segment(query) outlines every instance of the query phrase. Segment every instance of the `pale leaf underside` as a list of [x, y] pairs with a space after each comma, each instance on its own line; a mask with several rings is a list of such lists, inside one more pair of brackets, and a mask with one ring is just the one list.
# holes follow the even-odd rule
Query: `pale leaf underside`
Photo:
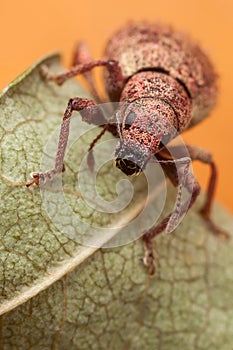
[[[37, 188], [29, 190], [22, 186], [32, 171], [37, 171], [40, 165], [41, 155], [49, 136], [60, 123], [63, 112], [70, 97], [86, 95], [76, 82], [70, 81], [59, 87], [43, 81], [39, 75], [38, 68], [42, 61], [50, 64], [55, 69], [60, 69], [58, 56], [54, 55], [37, 63], [16, 80], [2, 93], [0, 103], [0, 192], [1, 196], [0, 211], [0, 230], [1, 234], [0, 249], [0, 294], [1, 326], [0, 347], [6, 349], [108, 349], [200, 349], [210, 349], [233, 350], [233, 303], [232, 299], [233, 273], [232, 239], [227, 242], [211, 235], [197, 212], [198, 205], [189, 213], [176, 231], [169, 236], [162, 235], [156, 239], [155, 246], [158, 272], [154, 278], [149, 278], [142, 263], [143, 247], [140, 239], [118, 248], [99, 249], [81, 245], [59, 231], [43, 205], [43, 198]], [[135, 183], [135, 195], [130, 206], [119, 214], [104, 215], [86, 208], [76, 182], [78, 160], [98, 131], [94, 130], [82, 139], [79, 147], [67, 155], [66, 171], [63, 176], [65, 197], [75, 214], [88, 223], [106, 227], [127, 223], [138, 214], [144, 205], [145, 183], [143, 179]], [[121, 173], [108, 164], [97, 182], [98, 190], [107, 201], [116, 198], [116, 184], [121, 178]], [[233, 219], [218, 207], [214, 212], [215, 221], [229, 231], [233, 232]], [[168, 196], [173, 204], [173, 193], [169, 189]]]

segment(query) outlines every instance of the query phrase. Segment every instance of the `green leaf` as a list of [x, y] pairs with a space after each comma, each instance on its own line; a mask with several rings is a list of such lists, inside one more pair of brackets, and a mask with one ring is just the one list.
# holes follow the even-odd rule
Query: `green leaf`
[[[88, 126], [75, 114], [71, 132], [71, 139], [66, 157], [66, 171], [62, 177], [62, 191], [57, 194], [53, 187], [41, 189], [28, 189], [22, 185], [28, 178], [30, 172], [39, 170], [49, 163], [53, 164], [57, 138], [57, 133], [64, 110], [70, 97], [87, 95], [75, 81], [67, 81], [62, 87], [43, 81], [39, 73], [40, 64], [47, 63], [54, 71], [62, 70], [57, 54], [37, 62], [1, 93], [0, 108], [0, 179], [0, 219], [1, 230], [0, 255], [1, 262], [0, 279], [1, 294], [0, 299], [1, 326], [0, 349], [80, 349], [160, 349], [164, 350], [187, 349], [211, 349], [232, 350], [233, 308], [232, 294], [233, 272], [232, 240], [226, 241], [211, 234], [198, 214], [199, 202], [187, 215], [177, 230], [170, 235], [161, 235], [155, 241], [158, 274], [151, 279], [142, 264], [143, 250], [142, 241], [133, 239], [144, 225], [149, 223], [159, 199], [159, 187], [155, 188], [153, 203], [145, 218], [142, 214], [147, 193], [146, 178], [142, 176], [130, 183], [133, 189], [132, 201], [119, 212], [100, 210], [98, 196], [104, 200], [101, 204], [117, 203], [117, 199], [128, 200], [121, 192], [126, 192], [124, 175], [113, 166], [111, 161], [104, 163], [111, 135], [105, 135], [105, 144], [95, 152], [96, 162], [104, 164], [100, 169], [96, 181], [96, 194], [90, 186], [91, 176], [83, 159], [92, 140], [99, 131]], [[233, 232], [233, 219], [223, 209], [216, 207], [214, 213], [215, 221], [229, 232]], [[87, 244], [93, 238], [92, 227], [103, 233], [94, 244]], [[174, 191], [168, 189], [168, 201], [171, 208], [174, 203]], [[121, 227], [128, 223], [127, 232], [121, 235]], [[140, 219], [133, 224], [138, 213]], [[79, 220], [76, 226], [73, 220]]]

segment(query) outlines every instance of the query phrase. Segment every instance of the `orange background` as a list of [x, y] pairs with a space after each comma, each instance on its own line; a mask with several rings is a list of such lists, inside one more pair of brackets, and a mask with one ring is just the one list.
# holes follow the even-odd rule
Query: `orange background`
[[[113, 31], [130, 19], [138, 20], [143, 19], [154, 20], [158, 19], [190, 33], [209, 51], [221, 77], [220, 83], [221, 89], [218, 106], [209, 118], [189, 132], [184, 134], [184, 139], [190, 143], [199, 145], [211, 151], [213, 154], [219, 169], [219, 179], [216, 198], [233, 211], [233, 166], [232, 162], [233, 132], [233, 98], [232, 94], [233, 88], [233, 0], [145, 0], [141, 1], [125, 0], [112, 1], [108, 0], [85, 1], [71, 0], [41, 0], [37, 3], [29, 0], [11, 1], [2, 0], [0, 6], [1, 55], [0, 64], [0, 89], [6, 85], [36, 60], [47, 53], [57, 49], [61, 50], [66, 66], [70, 61], [70, 55], [76, 40], [84, 39], [88, 42], [93, 54], [94, 58], [100, 58], [106, 40]], [[195, 173], [205, 189], [209, 172], [207, 166], [195, 166]]]

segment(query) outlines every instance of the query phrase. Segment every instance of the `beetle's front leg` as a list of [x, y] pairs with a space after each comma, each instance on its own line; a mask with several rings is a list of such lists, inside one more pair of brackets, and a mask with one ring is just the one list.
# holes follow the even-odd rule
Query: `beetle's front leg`
[[[177, 181], [178, 177], [175, 175], [177, 171], [180, 171], [179, 176], [181, 179], [182, 186], [186, 188], [189, 192], [191, 194], [191, 198], [182, 205], [180, 198], [181, 193], [179, 188], [175, 209], [175, 211], [171, 213], [162, 220], [158, 225], [154, 226], [143, 234], [142, 238], [144, 243], [145, 252], [144, 261], [144, 265], [148, 267], [148, 271], [150, 275], [154, 274], [156, 270], [155, 260], [153, 246], [153, 239], [160, 234], [163, 230], [168, 229], [168, 232], [170, 232], [176, 227], [179, 220], [192, 206], [200, 192], [200, 186], [191, 171], [183, 172], [183, 168], [177, 169], [175, 163], [180, 160], [165, 160], [164, 161], [160, 159], [161, 164], [166, 173], [169, 177], [175, 186], [179, 186]], [[186, 163], [184, 168], [188, 169], [189, 162], [187, 157], [183, 158], [186, 162]], [[183, 189], [181, 187], [181, 192]]]
[[44, 183], [48, 180], [52, 179], [55, 175], [64, 171], [64, 158], [68, 140], [69, 135], [69, 131], [70, 121], [73, 111], [83, 111], [81, 115], [83, 120], [88, 123], [93, 124], [100, 126], [104, 126], [108, 124], [108, 123], [98, 106], [93, 100], [76, 97], [69, 100], [66, 110], [65, 110], [61, 126], [58, 145], [54, 168], [45, 172], [41, 173], [37, 172], [32, 174], [32, 180], [26, 184], [27, 188], [34, 184], [38, 185]]
[[[207, 151], [192, 145], [186, 145], [191, 161], [198, 160], [209, 165], [211, 172], [207, 190], [205, 202], [200, 212], [202, 216], [207, 223], [210, 229], [214, 234], [223, 236], [225, 238], [229, 238], [229, 234], [214, 224], [210, 217], [216, 184], [217, 176], [216, 166], [212, 158], [212, 155]], [[153, 275], [155, 272], [155, 261], [152, 240], [170, 225], [172, 224], [173, 218], [173, 213], [170, 213], [161, 223], [147, 231], [143, 234], [143, 238], [145, 250], [144, 264], [149, 267], [149, 274]], [[191, 199], [189, 203], [185, 203], [179, 210], [179, 215], [180, 217], [188, 211], [194, 203], [200, 191], [200, 186], [191, 172], [186, 173], [186, 179], [183, 184], [191, 194]], [[178, 178], [176, 175], [176, 170], [175, 162], [165, 158], [161, 151], [161, 157], [157, 156], [166, 174], [174, 185], [174, 186], [178, 186]], [[173, 148], [180, 148], [179, 146]], [[181, 155], [182, 153], [182, 147], [181, 149]]]
[[41, 65], [41, 74], [45, 79], [50, 80], [55, 82], [59, 85], [63, 84], [66, 80], [75, 76], [89, 72], [96, 67], [105, 67], [109, 73], [108, 80], [108, 91], [111, 101], [119, 101], [120, 94], [124, 85], [125, 79], [122, 72], [119, 62], [115, 60], [108, 59], [106, 60], [94, 60], [89, 62], [81, 63], [70, 68], [63, 73], [55, 74], [50, 72], [49, 68], [45, 65]]

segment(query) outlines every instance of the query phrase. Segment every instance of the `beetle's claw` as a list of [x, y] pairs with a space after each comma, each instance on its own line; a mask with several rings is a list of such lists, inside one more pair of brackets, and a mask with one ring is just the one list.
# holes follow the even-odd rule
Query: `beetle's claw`
[[156, 270], [156, 266], [154, 254], [152, 250], [147, 247], [145, 247], [145, 254], [143, 260], [144, 266], [146, 266], [148, 270], [148, 274], [151, 276], [153, 276], [155, 274]]
[[26, 187], [31, 187], [33, 185], [39, 186], [39, 185], [44, 183], [45, 179], [44, 175], [42, 174], [44, 173], [31, 173], [30, 175], [32, 179], [31, 181], [26, 183]]
[[43, 64], [42, 66], [41, 64], [40, 71], [41, 77], [46, 80], [51, 80], [51, 75], [49, 69], [47, 65]]
[[41, 77], [45, 80], [49, 81], [53, 81], [58, 85], [62, 85], [66, 79], [63, 74], [57, 74], [51, 73], [48, 66], [44, 64], [40, 67], [40, 71]]

